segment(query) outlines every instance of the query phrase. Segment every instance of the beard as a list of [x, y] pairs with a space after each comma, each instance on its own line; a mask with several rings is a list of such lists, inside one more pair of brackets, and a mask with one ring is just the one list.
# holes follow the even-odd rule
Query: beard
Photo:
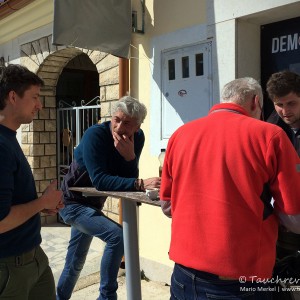
[[283, 117], [284, 122], [290, 126], [290, 127], [299, 128], [300, 126], [300, 117], [295, 116], [291, 118], [287, 118]]

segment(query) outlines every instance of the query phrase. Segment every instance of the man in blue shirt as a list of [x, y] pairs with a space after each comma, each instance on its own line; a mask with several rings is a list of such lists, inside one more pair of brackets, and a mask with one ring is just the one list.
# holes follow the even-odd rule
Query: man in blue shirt
[[125, 96], [118, 101], [113, 109], [111, 121], [106, 122], [92, 126], [85, 133], [80, 143], [76, 148], [74, 154], [74, 160], [70, 166], [68, 173], [65, 177], [62, 186], [65, 208], [59, 212], [65, 222], [71, 225], [71, 235], [64, 269], [59, 280], [57, 290], [57, 299], [61, 300], [70, 299], [73, 290], [84, 264], [87, 253], [93, 237], [99, 238], [106, 243], [100, 267], [100, 293], [99, 300], [117, 300], [117, 275], [124, 252], [122, 227], [104, 215], [101, 210], [107, 197], [84, 197], [79, 193], [69, 191], [69, 187], [79, 187], [94, 186], [97, 190], [116, 191], [143, 191], [147, 188], [160, 188], [160, 177], [154, 177], [143, 180], [138, 178], [139, 173], [138, 164], [145, 138], [143, 132], [140, 127], [146, 116], [146, 107], [137, 100], [129, 96]]
[[41, 225], [39, 212], [43, 211], [54, 214], [63, 206], [61, 202], [62, 192], [56, 189], [56, 181], [50, 184], [42, 196], [38, 198], [32, 171], [26, 159], [16, 138], [16, 130], [23, 124], [31, 123], [36, 113], [43, 108], [39, 98], [41, 85], [43, 87], [43, 81], [35, 74], [20, 65], [10, 65], [3, 68], [0, 78], [0, 170], [1, 177], [0, 184], [0, 299], [28, 300], [43, 299], [55, 300], [55, 285], [53, 275], [48, 262], [48, 258], [40, 247], [41, 239]]

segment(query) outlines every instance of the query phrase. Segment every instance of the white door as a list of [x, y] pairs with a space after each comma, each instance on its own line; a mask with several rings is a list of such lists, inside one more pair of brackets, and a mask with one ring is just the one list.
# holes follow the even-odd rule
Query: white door
[[161, 140], [166, 141], [178, 127], [190, 121], [206, 115], [212, 105], [211, 58], [211, 43], [204, 43], [193, 45], [175, 49], [167, 50], [162, 53], [162, 132]]

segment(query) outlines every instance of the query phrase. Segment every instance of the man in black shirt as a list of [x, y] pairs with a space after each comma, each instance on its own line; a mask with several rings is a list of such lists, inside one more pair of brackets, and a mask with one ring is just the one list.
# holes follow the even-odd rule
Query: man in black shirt
[[[273, 101], [275, 110], [271, 115], [268, 120], [270, 122], [278, 125], [285, 131], [300, 157], [300, 75], [289, 71], [280, 71], [282, 72], [274, 73], [269, 79], [266, 88], [269, 98]], [[300, 235], [287, 231], [284, 227], [280, 227], [279, 230], [277, 246], [277, 258], [280, 259], [292, 254], [296, 254], [300, 249]]]

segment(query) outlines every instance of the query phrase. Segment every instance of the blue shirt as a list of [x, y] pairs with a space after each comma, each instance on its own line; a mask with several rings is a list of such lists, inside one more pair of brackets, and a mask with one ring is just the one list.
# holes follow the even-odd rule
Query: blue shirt
[[135, 191], [134, 183], [139, 174], [138, 165], [139, 160], [145, 139], [143, 131], [141, 129], [134, 134], [134, 149], [136, 157], [131, 161], [126, 161], [120, 154], [115, 147], [110, 126], [112, 122], [108, 121], [101, 124], [94, 125], [87, 129], [82, 138], [79, 144], [74, 151], [74, 160], [70, 167], [68, 174], [65, 177], [62, 186], [64, 193], [64, 197], [65, 203], [76, 201], [83, 202], [92, 201], [92, 196], [87, 199], [80, 197], [78, 193], [70, 192], [67, 187], [77, 186], [79, 187], [88, 186], [94, 186], [97, 190], [110, 191]]
[[[29, 164], [21, 149], [21, 148], [16, 138], [16, 132], [2, 125], [0, 125], [0, 190], [0, 220], [2, 220], [9, 214], [11, 207], [15, 205], [27, 203], [33, 200], [37, 199], [37, 195], [33, 175]], [[21, 254], [32, 249], [41, 243], [40, 229], [41, 229], [40, 215], [36, 214], [24, 223], [17, 227], [0, 235], [0, 258]]]

